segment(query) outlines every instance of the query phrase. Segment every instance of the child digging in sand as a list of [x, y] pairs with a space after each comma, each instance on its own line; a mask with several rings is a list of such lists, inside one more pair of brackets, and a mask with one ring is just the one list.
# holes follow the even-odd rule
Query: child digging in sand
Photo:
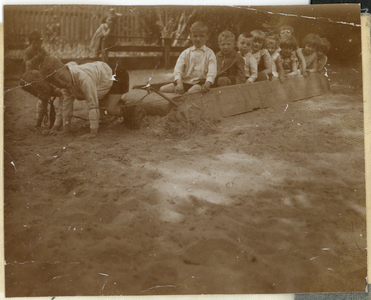
[[[36, 128], [39, 129], [44, 121], [45, 125], [48, 119], [47, 113], [48, 111], [48, 103], [50, 103], [50, 125], [53, 126], [52, 131], [43, 131], [43, 134], [57, 135], [63, 121], [63, 116], [66, 103], [63, 103], [66, 92], [58, 88], [49, 82], [46, 81], [44, 76], [37, 70], [31, 70], [24, 73], [21, 77], [21, 81], [20, 85], [22, 89], [31, 94], [37, 98], [36, 111]], [[124, 117], [124, 125], [131, 129], [138, 129], [145, 113], [143, 109], [137, 106], [124, 107], [120, 100], [123, 93], [127, 92], [128, 76], [121, 61], [118, 61], [115, 66], [115, 78], [112, 82], [112, 86], [107, 94], [103, 98], [99, 97], [99, 104], [100, 114], [114, 116]], [[62, 66], [63, 65], [60, 61], [46, 57], [46, 63], [50, 64], [50, 60], [56, 60], [56, 64]], [[81, 89], [81, 97], [90, 97], [83, 95], [84, 90], [86, 94], [86, 86]], [[77, 66], [77, 63], [69, 63], [68, 66]], [[41, 64], [41, 68], [45, 70], [45, 65]], [[57, 119], [55, 117], [54, 106], [56, 111]], [[94, 78], [94, 71], [90, 73]], [[82, 65], [81, 69], [87, 66]], [[87, 86], [90, 83], [86, 82]], [[98, 90], [98, 95], [101, 93]], [[97, 64], [104, 64], [100, 62]], [[89, 68], [91, 72], [91, 67]]]
[[[56, 120], [50, 134], [55, 135], [63, 134], [65, 135], [69, 134], [71, 121], [73, 113], [73, 108], [74, 100], [85, 100], [89, 109], [90, 133], [84, 137], [89, 138], [94, 138], [98, 134], [100, 111], [99, 100], [104, 100], [107, 104], [107, 114], [114, 116], [123, 116], [125, 113], [124, 109], [119, 103], [122, 94], [113, 94], [112, 92], [115, 88], [115, 84], [121, 84], [120, 77], [113, 85], [113, 72], [109, 65], [103, 62], [98, 61], [79, 65], [73, 61], [65, 65], [60, 61], [53, 57], [46, 57], [40, 67], [40, 72], [47, 81], [61, 89], [62, 89], [63, 101], [60, 101], [56, 116]], [[138, 123], [144, 116], [144, 111], [138, 111]], [[63, 128], [63, 133], [57, 132]]]
[[235, 44], [235, 36], [232, 32], [228, 31], [224, 31], [218, 35], [218, 41], [221, 51], [216, 54], [217, 64], [217, 76], [215, 80], [215, 85], [219, 87], [224, 86], [245, 83], [246, 79], [245, 72], [244, 68], [245, 62], [242, 56], [234, 50]]
[[174, 82], [163, 86], [160, 88], [160, 92], [175, 93], [181, 94], [185, 92], [191, 93], [196, 92], [207, 92], [214, 82], [217, 72], [217, 68], [216, 57], [213, 51], [205, 45], [209, 37], [208, 28], [203, 22], [195, 22], [191, 27], [191, 39], [193, 43], [193, 46], [183, 51], [177, 61], [174, 71]]

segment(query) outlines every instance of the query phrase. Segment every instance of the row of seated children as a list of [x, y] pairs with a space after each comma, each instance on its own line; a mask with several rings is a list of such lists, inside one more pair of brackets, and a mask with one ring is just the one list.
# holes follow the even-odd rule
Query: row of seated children
[[280, 32], [280, 37], [272, 35], [266, 38], [266, 47], [271, 55], [272, 62], [273, 76], [280, 76], [280, 71], [286, 76], [305, 75], [308, 73], [314, 73], [323, 70], [327, 62], [327, 57], [325, 54], [329, 51], [330, 45], [326, 38], [321, 38], [317, 35], [312, 33], [306, 36], [303, 41], [303, 48], [299, 48], [296, 40], [293, 36], [293, 29], [289, 26], [284, 26]]
[[238, 53], [235, 49], [236, 44], [234, 34], [229, 31], [224, 31], [218, 35], [219, 52], [215, 55], [213, 51], [205, 45], [208, 39], [208, 28], [203, 22], [196, 22], [191, 27], [191, 39], [193, 46], [183, 51], [177, 61], [174, 71], [174, 82], [161, 87], [160, 91], [169, 93], [200, 92], [205, 92], [211, 87], [217, 87], [272, 79], [277, 78], [282, 81], [284, 77], [296, 76], [301, 74], [306, 75], [307, 72], [316, 72], [324, 67], [328, 61], [325, 54], [329, 49], [329, 42], [325, 39], [320, 39], [318, 35], [310, 34], [303, 41], [304, 48], [300, 49], [293, 35], [293, 29], [289, 26], [281, 27], [279, 36], [266, 34], [259, 30], [255, 30], [250, 33], [242, 33], [238, 38], [237, 43]]
[[272, 77], [275, 78], [282, 76], [292, 76], [320, 71], [324, 68], [327, 63], [327, 57], [325, 54], [330, 50], [330, 45], [326, 38], [321, 38], [315, 34], [308, 34], [303, 41], [303, 48], [299, 48], [296, 40], [294, 37], [294, 31], [291, 26], [285, 25], [279, 29], [279, 35], [271, 34], [266, 34], [259, 30], [254, 30], [249, 34], [245, 33], [241, 34], [238, 40], [238, 46], [240, 49], [241, 40], [253, 40], [252, 54], [258, 63], [259, 76], [256, 80], [266, 80]]
[[205, 92], [211, 87], [245, 83], [255, 81], [257, 77], [257, 62], [251, 54], [251, 50], [252, 44], [250, 40], [243, 41], [239, 47], [239, 53], [235, 49], [235, 37], [233, 33], [229, 31], [223, 31], [218, 37], [218, 43], [221, 51], [215, 55], [213, 51], [205, 45], [209, 37], [208, 28], [203, 22], [196, 22], [191, 27], [190, 32], [190, 36], [193, 46], [183, 51], [177, 61], [174, 71], [174, 82], [161, 87], [160, 91], [169, 93], [200, 92]]

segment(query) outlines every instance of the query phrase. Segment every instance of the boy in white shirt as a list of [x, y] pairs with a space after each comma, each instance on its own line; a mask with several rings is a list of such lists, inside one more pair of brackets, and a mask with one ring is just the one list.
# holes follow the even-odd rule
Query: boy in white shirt
[[[89, 111], [90, 133], [85, 137], [90, 138], [94, 138], [98, 134], [100, 111], [99, 100], [105, 99], [107, 104], [107, 114], [117, 116], [123, 116], [124, 113], [123, 108], [119, 103], [122, 94], [113, 94], [115, 85], [113, 83], [114, 79], [112, 70], [109, 65], [104, 62], [97, 61], [80, 65], [74, 62], [70, 62], [65, 65], [56, 58], [47, 56], [40, 66], [40, 72], [45, 79], [52, 84], [61, 89], [62, 95], [56, 113], [56, 119], [50, 133], [54, 135], [64, 134], [68, 134], [73, 112], [74, 99], [85, 100], [88, 106]], [[121, 79], [117, 77], [119, 85], [121, 83]], [[58, 133], [63, 127], [63, 133]]]
[[160, 89], [161, 92], [172, 93], [177, 93], [181, 94], [185, 92], [194, 93], [192, 92], [208, 91], [214, 81], [217, 74], [217, 68], [216, 57], [213, 51], [209, 48], [205, 46], [205, 44], [209, 38], [208, 28], [203, 22], [195, 22], [191, 27], [191, 39], [193, 43], [193, 46], [183, 51], [177, 61], [174, 71], [174, 82], [163, 86]]

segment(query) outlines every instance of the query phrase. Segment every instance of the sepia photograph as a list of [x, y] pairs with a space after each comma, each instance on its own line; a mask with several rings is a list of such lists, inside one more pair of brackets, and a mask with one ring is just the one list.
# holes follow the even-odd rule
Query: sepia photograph
[[4, 5], [4, 231], [5, 297], [200, 295], [339, 293], [365, 292], [367, 275], [365, 153], [360, 4], [342, 4], [277, 6], [77, 5]]

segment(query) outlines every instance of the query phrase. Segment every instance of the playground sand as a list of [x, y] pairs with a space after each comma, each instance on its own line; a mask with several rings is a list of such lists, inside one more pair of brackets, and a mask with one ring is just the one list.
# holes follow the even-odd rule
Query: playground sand
[[[326, 292], [359, 292], [365, 290], [366, 264], [366, 233], [362, 90], [354, 69], [329, 69], [331, 92], [324, 95], [223, 119], [215, 123], [198, 126], [179, 125], [173, 119], [150, 116], [145, 118], [140, 130], [129, 130], [122, 125], [120, 118], [106, 118], [95, 140], [82, 140], [81, 135], [90, 131], [88, 121], [74, 119], [71, 137], [44, 136], [33, 130], [35, 98], [16, 87], [19, 82], [6, 80], [4, 101], [5, 251], [6, 296], [147, 295], [293, 293]], [[130, 71], [131, 85], [145, 83], [148, 76], [158, 82], [170, 80], [170, 71]], [[86, 104], [76, 103], [76, 114], [86, 115]]]

